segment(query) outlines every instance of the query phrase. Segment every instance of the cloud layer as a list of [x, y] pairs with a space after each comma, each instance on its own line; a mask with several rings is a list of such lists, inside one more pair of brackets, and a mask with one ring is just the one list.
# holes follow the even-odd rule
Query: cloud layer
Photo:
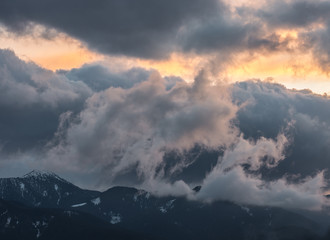
[[17, 151], [35, 147], [50, 140], [57, 128], [58, 124], [58, 118], [61, 113], [69, 110], [77, 113], [81, 110], [85, 100], [92, 92], [86, 85], [81, 82], [74, 82], [55, 74], [50, 71], [43, 69], [32, 63], [27, 63], [20, 60], [10, 50], [0, 50], [0, 133], [0, 141], [3, 151]]
[[52, 156], [57, 157], [63, 152], [65, 158], [74, 159], [84, 164], [86, 168], [92, 167], [99, 171], [107, 169], [103, 176], [110, 179], [121, 173], [134, 168], [138, 176], [144, 180], [162, 177], [163, 158], [166, 151], [175, 150], [182, 152], [193, 148], [196, 143], [210, 149], [230, 145], [235, 139], [235, 130], [231, 125], [231, 121], [235, 116], [237, 108], [230, 100], [222, 86], [211, 86], [203, 71], [196, 78], [193, 85], [181, 82], [171, 89], [166, 89], [166, 81], [155, 71], [146, 81], [127, 90], [120, 88], [110, 88], [94, 95], [87, 100], [85, 109], [80, 113], [74, 124], [68, 129], [63, 143], [51, 150]]
[[[206, 0], [160, 1], [142, 0], [135, 2], [124, 0], [119, 2], [115, 0], [91, 2], [87, 1], [73, 1], [67, 2], [46, 0], [41, 3], [39, 1], [5, 0], [0, 3], [0, 23], [10, 32], [15, 33], [17, 37], [28, 34], [50, 39], [57, 33], [64, 33], [79, 40], [90, 48], [104, 54], [127, 56], [149, 59], [162, 59], [167, 58], [173, 53], [192, 53], [218, 55], [222, 62], [240, 53], [244, 53], [255, 57], [259, 54], [283, 53], [300, 55], [312, 54], [317, 65], [325, 72], [329, 71], [329, 21], [330, 6], [327, 1], [316, 0], [267, 1], [267, 5], [260, 3], [258, 8], [248, 4], [232, 7], [219, 0]], [[281, 34], [289, 30], [293, 35]]]
[[177, 33], [184, 22], [202, 19], [214, 13], [221, 8], [217, 0], [206, 0], [161, 1], [143, 0], [138, 2], [126, 0], [120, 1], [113, 0], [109, 1], [104, 0], [96, 2], [84, 1], [54, 1], [48, 0], [41, 3], [38, 1], [32, 1], [28, 3], [20, 0], [13, 1], [2, 1], [0, 7], [0, 21], [4, 23], [8, 28], [11, 31], [21, 34], [28, 32], [32, 29], [34, 24], [40, 24], [66, 33], [87, 43], [92, 48], [104, 53], [121, 54], [146, 58], [163, 58], [170, 52], [174, 50], [173, 42], [173, 36]]
[[[0, 54], [1, 113], [0, 124], [0, 133], [2, 145], [0, 166], [8, 172], [20, 172], [31, 166], [55, 171], [85, 186], [108, 187], [112, 184], [122, 183], [145, 188], [159, 194], [187, 194], [194, 198], [209, 201], [223, 199], [250, 204], [319, 209], [329, 204], [323, 195], [327, 185], [330, 153], [328, 149], [330, 131], [329, 114], [330, 102], [329, 98], [302, 91], [288, 90], [282, 85], [254, 80], [233, 84], [227, 84], [211, 81], [206, 71], [200, 71], [193, 83], [187, 83], [180, 78], [162, 77], [155, 70], [132, 69], [125, 72], [113, 73], [101, 65], [88, 65], [69, 71], [50, 72], [35, 65], [18, 59], [12, 51], [2, 50]], [[191, 187], [195, 184], [203, 184], [203, 189], [196, 195], [192, 195]]]
[[[328, 149], [330, 129], [329, 120], [330, 107], [329, 102], [329, 98], [312, 94], [309, 92], [288, 90], [282, 85], [257, 81], [249, 81], [235, 84], [233, 92], [233, 98], [238, 102], [245, 102], [249, 100], [250, 104], [240, 110], [238, 114], [239, 127], [244, 134], [246, 138], [250, 138], [257, 139], [263, 136], [269, 138], [275, 138], [280, 130], [286, 128], [288, 124], [292, 126], [288, 129], [288, 133], [293, 142], [288, 148], [285, 159], [279, 163], [278, 168], [269, 170], [265, 169], [265, 177], [273, 179], [289, 174], [295, 175], [297, 179], [312, 175], [318, 172], [329, 168], [329, 163], [330, 153]], [[328, 172], [324, 173], [328, 176]]]

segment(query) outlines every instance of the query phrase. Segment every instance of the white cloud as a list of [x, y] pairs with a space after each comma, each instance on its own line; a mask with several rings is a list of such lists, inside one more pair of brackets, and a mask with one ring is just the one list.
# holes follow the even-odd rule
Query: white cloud
[[[225, 152], [223, 157], [208, 175], [204, 179], [201, 191], [197, 194], [197, 199], [209, 201], [222, 200], [227, 200], [245, 204], [260, 205], [275, 206], [287, 208], [298, 208], [314, 210], [321, 210], [325, 205], [329, 205], [330, 203], [323, 195], [323, 189], [326, 185], [324, 178], [323, 172], [318, 173], [315, 177], [309, 177], [304, 179], [298, 183], [291, 183], [285, 178], [281, 178], [274, 181], [266, 181], [257, 175], [247, 174], [244, 170], [241, 164], [251, 164], [253, 169], [259, 169], [263, 163], [270, 167], [274, 167], [276, 163], [284, 158], [283, 152], [287, 142], [285, 136], [281, 134], [278, 136], [277, 141], [262, 138], [254, 143], [241, 138], [234, 148]], [[269, 157], [273, 159], [273, 164], [263, 162], [265, 156]]]
[[232, 103], [223, 86], [213, 85], [207, 80], [205, 73], [201, 72], [194, 84], [179, 83], [170, 90], [166, 90], [166, 81], [156, 73], [152, 74], [148, 80], [127, 90], [116, 88], [110, 88], [102, 92], [94, 94], [87, 101], [85, 110], [81, 112], [77, 123], [73, 123], [67, 131], [66, 137], [61, 144], [52, 149], [49, 156], [57, 164], [61, 161], [70, 168], [87, 169], [98, 171], [102, 171], [107, 181], [130, 168], [137, 167], [137, 173], [141, 179], [151, 179], [162, 176], [163, 158], [165, 151], [173, 149], [181, 151], [190, 149], [196, 144], [204, 145], [209, 148], [217, 148], [221, 146], [227, 146], [237, 138], [237, 131], [232, 125], [231, 121], [234, 117], [238, 108]]

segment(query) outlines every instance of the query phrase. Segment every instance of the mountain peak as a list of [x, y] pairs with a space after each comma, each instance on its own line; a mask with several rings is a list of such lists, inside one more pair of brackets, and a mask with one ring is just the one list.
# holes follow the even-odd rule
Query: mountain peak
[[55, 176], [57, 175], [51, 172], [36, 170], [32, 170], [32, 171], [24, 175], [23, 178], [36, 177], [44, 177]]
[[47, 171], [33, 170], [32, 171], [24, 175], [23, 178], [27, 179], [31, 178], [43, 180], [52, 179], [56, 179], [63, 182], [69, 183], [64, 179], [55, 174], [55, 173]]

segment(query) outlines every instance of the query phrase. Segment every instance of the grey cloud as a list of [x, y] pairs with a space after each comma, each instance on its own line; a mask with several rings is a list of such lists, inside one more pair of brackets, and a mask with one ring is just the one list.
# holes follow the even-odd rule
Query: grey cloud
[[58, 71], [58, 73], [63, 74], [69, 79], [75, 81], [81, 81], [90, 87], [93, 91], [98, 92], [106, 89], [110, 87], [118, 87], [126, 89], [133, 87], [134, 85], [147, 80], [151, 72], [144, 69], [138, 68], [134, 68], [124, 72], [118, 73], [117, 74], [113, 73], [107, 68], [101, 65], [95, 64], [90, 65], [85, 65], [79, 68], [73, 69], [69, 71]]
[[[285, 159], [279, 163], [278, 167], [271, 169], [264, 169], [261, 172], [265, 178], [272, 179], [280, 178], [286, 175], [294, 175], [299, 179], [314, 175], [320, 171], [330, 169], [329, 135], [330, 133], [330, 102], [329, 98], [302, 92], [292, 91], [287, 89], [282, 85], [257, 81], [250, 81], [235, 84], [233, 91], [233, 99], [239, 103], [250, 101], [250, 103], [239, 110], [237, 115], [239, 129], [244, 133], [246, 138], [258, 139], [262, 136], [275, 139], [278, 133], [286, 128], [287, 125], [293, 123], [292, 128], [289, 128], [287, 132], [293, 140], [292, 144], [288, 148]], [[327, 170], [324, 175], [329, 179], [329, 173]]]
[[[63, 143], [51, 149], [48, 157], [56, 164], [66, 164], [70, 159], [70, 163], [66, 167], [76, 171], [75, 166], [79, 166], [79, 172], [82, 167], [97, 172], [103, 172], [104, 179], [101, 180], [108, 183], [118, 175], [124, 174], [132, 169], [145, 184], [154, 185], [154, 179], [163, 179], [165, 166], [163, 160], [165, 152], [172, 150], [184, 151], [192, 148], [196, 143], [209, 148], [216, 148], [230, 144], [236, 137], [236, 130], [231, 127], [231, 121], [235, 116], [237, 110], [235, 105], [233, 105], [221, 86], [210, 86], [203, 72], [197, 77], [194, 84], [180, 83], [169, 90], [166, 89], [166, 80], [155, 73], [150, 76], [149, 81], [143, 82], [128, 90], [116, 88], [110, 88], [105, 91], [95, 94], [87, 100], [86, 109], [80, 113], [77, 124], [72, 124], [67, 131], [67, 135], [63, 139]], [[178, 161], [174, 167], [178, 167], [182, 161]], [[183, 162], [182, 167], [186, 166]]]
[[326, 185], [323, 172], [319, 172], [316, 176], [303, 179], [300, 183], [296, 184], [290, 183], [286, 178], [282, 178], [271, 181], [266, 181], [261, 179], [260, 175], [248, 175], [241, 164], [249, 164], [254, 168], [259, 169], [262, 164], [265, 164], [264, 159], [265, 155], [270, 161], [266, 161], [266, 167], [271, 169], [277, 166], [285, 157], [284, 153], [288, 144], [286, 137], [281, 133], [275, 141], [269, 139], [261, 138], [255, 141], [247, 140], [241, 137], [232, 149], [225, 150], [224, 155], [220, 157], [218, 163], [206, 177], [203, 181], [203, 187], [196, 197], [203, 200], [212, 201], [219, 199], [233, 201], [239, 203], [257, 205], [279, 206], [286, 208], [293, 208], [315, 210], [321, 210], [326, 206], [330, 206], [330, 201], [323, 196], [323, 189]]
[[8, 27], [8, 29], [14, 32], [24, 34], [28, 32], [31, 27], [35, 23], [64, 32], [85, 42], [90, 48], [95, 49], [103, 53], [120, 54], [145, 58], [165, 58], [174, 48], [172, 43], [180, 27], [186, 22], [205, 18], [218, 12], [221, 8], [222, 4], [216, 0], [187, 0], [179, 1], [171, 0], [167, 1], [157, 0], [142, 0], [138, 1], [120, 0], [122, 1], [114, 0], [109, 1], [103, 0], [95, 2], [89, 1], [55, 1], [49, 0], [41, 2], [36, 0], [27, 2], [20, 0], [6, 0], [0, 2], [0, 21]]
[[58, 124], [58, 118], [62, 112], [69, 111], [79, 112], [83, 106], [84, 99], [92, 93], [86, 85], [81, 82], [71, 82], [58, 76], [50, 71], [43, 69], [32, 63], [27, 63], [17, 58], [14, 53], [8, 50], [0, 50], [0, 140], [2, 147], [2, 151], [22, 151], [28, 148], [32, 148], [43, 144], [51, 139], [56, 131]]
[[[148, 70], [141, 68], [134, 68], [121, 72], [113, 73], [106, 67], [99, 64], [88, 64], [78, 68], [74, 68], [69, 71], [59, 70], [56, 72], [59, 74], [63, 74], [67, 78], [72, 81], [79, 81], [83, 82], [95, 92], [103, 91], [111, 87], [118, 88], [128, 89], [142, 82], [146, 81], [149, 77], [156, 70]], [[164, 77], [167, 90], [171, 88], [180, 82], [184, 82], [184, 80], [179, 77], [173, 76]]]
[[[232, 99], [225, 95], [221, 86], [210, 86], [204, 74], [199, 75], [192, 86], [182, 83], [166, 91], [165, 80], [155, 73], [148, 80], [137, 85], [130, 89], [112, 88], [93, 95], [88, 101], [86, 108], [64, 133], [61, 143], [49, 150], [47, 159], [49, 166], [60, 169], [64, 167], [74, 173], [84, 171], [88, 175], [102, 175], [99, 184], [126, 180], [126, 184], [137, 185], [161, 195], [166, 194], [186, 194], [193, 198], [188, 184], [194, 184], [197, 178], [203, 186], [202, 190], [196, 197], [201, 200], [224, 199], [249, 204], [280, 206], [319, 210], [329, 202], [322, 196], [327, 177], [323, 175], [329, 167], [328, 161], [318, 160], [318, 147], [319, 142], [314, 139], [319, 133], [324, 141], [320, 147], [326, 146], [329, 132], [323, 128], [328, 115], [329, 100], [320, 96], [289, 90], [281, 85], [256, 81], [238, 83], [232, 86]], [[202, 158], [184, 159], [200, 151], [195, 146], [200, 146], [201, 152], [213, 150], [217, 160], [201, 164]], [[190, 177], [193, 165], [201, 167], [199, 177]], [[321, 109], [306, 109], [306, 105], [319, 107]], [[240, 137], [239, 128], [245, 134]], [[239, 122], [234, 126], [236, 115]], [[312, 162], [310, 154], [315, 154]], [[297, 176], [300, 181], [292, 181]], [[168, 156], [171, 152], [178, 155]]]
[[191, 26], [187, 27], [186, 31], [182, 35], [182, 43], [184, 51], [190, 51], [194, 50], [204, 52], [208, 50], [210, 51], [215, 49], [222, 50], [227, 50], [227, 48], [232, 48], [241, 46], [246, 39], [249, 32], [249, 27], [237, 22], [233, 23], [226, 21], [223, 17], [210, 20], [197, 25], [195, 24]]
[[303, 44], [301, 48], [309, 49], [311, 50], [314, 58], [319, 66], [321, 70], [328, 74], [330, 70], [330, 46], [329, 42], [330, 34], [330, 27], [329, 29], [330, 17], [326, 23], [326, 27], [321, 29], [317, 29], [306, 33], [301, 33], [300, 36], [300, 40], [301, 38]]
[[[95, 2], [77, 0], [68, 2], [47, 0], [42, 2], [35, 0], [26, 2], [21, 0], [5, 0], [0, 2], [0, 22], [10, 31], [20, 34], [33, 34], [35, 24], [41, 24], [44, 28], [41, 36], [48, 39], [55, 35], [56, 31], [63, 32], [80, 40], [90, 48], [104, 54], [117, 54], [144, 58], [159, 59], [168, 57], [172, 52], [190, 52], [219, 54], [221, 61], [228, 60], [237, 53], [246, 52], [251, 54], [258, 53], [286, 52], [301, 51], [305, 53], [312, 51], [314, 58], [324, 72], [329, 72], [329, 27], [330, 4], [326, 1], [296, 1], [270, 1], [260, 9], [252, 9], [248, 6], [239, 7], [233, 12], [222, 1], [212, 0], [157, 1], [147, 0], [134, 1], [124, 0], [120, 1], [114, 0], [109, 1], [103, 0]], [[283, 39], [275, 31], [282, 28], [300, 30], [298, 41], [289, 37]], [[312, 24], [325, 24], [325, 29], [312, 30]]]
[[[100, 65], [87, 65], [80, 68], [69, 71], [59, 71], [56, 73], [44, 69], [31, 62], [25, 62], [21, 60], [10, 50], [0, 50], [0, 145], [3, 152], [13, 152], [30, 150], [37, 147], [43, 147], [47, 142], [51, 140], [58, 129], [60, 121], [60, 116], [68, 111], [77, 114], [83, 110], [86, 99], [92, 95], [95, 91], [101, 91], [110, 87], [129, 88], [140, 82], [147, 80], [152, 72], [142, 69], [132, 69], [122, 73], [112, 73], [104, 67]], [[168, 88], [172, 87], [177, 82], [182, 81], [181, 79], [173, 77], [167, 77], [166, 83]]]
[[[239, 17], [229, 11], [225, 11], [221, 14], [209, 18], [196, 24], [188, 24], [181, 33], [179, 45], [181, 46], [183, 51], [202, 53], [220, 54], [220, 58], [215, 61], [217, 65], [229, 59], [237, 53], [245, 52], [252, 54], [258, 53], [265, 54], [277, 52], [281, 52], [301, 54], [312, 53], [313, 58], [322, 71], [329, 74], [330, 64], [329, 28], [330, 14], [330, 3], [327, 1], [321, 1], [296, 0], [292, 1], [270, 1], [260, 9], [253, 9], [248, 6], [238, 7], [234, 11]], [[298, 31], [298, 39], [289, 36], [285, 37], [278, 35], [277, 31], [285, 29]]]
[[[249, 81], [230, 85], [212, 84], [202, 70], [193, 83], [189, 84], [174, 77], [161, 77], [157, 72], [137, 69], [115, 74], [100, 66], [88, 65], [71, 71], [54, 73], [18, 59], [11, 51], [2, 50], [0, 56], [0, 134], [3, 146], [2, 153], [1, 169], [7, 169], [6, 164], [14, 168], [21, 165], [20, 169], [31, 167], [43, 168], [61, 173], [89, 186], [99, 180], [100, 187], [108, 187], [116, 181], [126, 180], [126, 184], [137, 185], [162, 194], [191, 194], [189, 184], [203, 183], [204, 189], [200, 194], [200, 199], [226, 199], [239, 201], [237, 194], [245, 192], [239, 188], [244, 185], [254, 196], [240, 199], [246, 203], [281, 205], [297, 202], [300, 207], [318, 209], [325, 203], [321, 191], [329, 177], [328, 173], [330, 154], [328, 149], [330, 136], [330, 102], [328, 98], [302, 91], [289, 90], [279, 84], [257, 81]], [[32, 148], [39, 145], [43, 147], [42, 151], [17, 151], [26, 148]], [[231, 188], [225, 189], [228, 182], [232, 183]]]
[[329, 201], [323, 196], [322, 191], [323, 186], [325, 185], [322, 173], [313, 178], [305, 179], [304, 183], [296, 184], [290, 184], [285, 179], [281, 179], [271, 182], [265, 182], [254, 176], [248, 176], [241, 167], [237, 167], [227, 172], [222, 172], [215, 168], [206, 178], [203, 184], [203, 187], [197, 197], [204, 200], [213, 201], [219, 199], [232, 201], [239, 203], [257, 205], [264, 205], [298, 209], [321, 210], [326, 206], [329, 206]]
[[[258, 21], [262, 22], [267, 32], [274, 32], [279, 29], [290, 29], [298, 31], [298, 38], [295, 42], [296, 48], [291, 50], [296, 50], [305, 53], [311, 51], [316, 62], [324, 72], [328, 73], [330, 68], [329, 24], [330, 16], [330, 2], [319, 0], [315, 1], [307, 0], [295, 0], [293, 1], [271, 1], [262, 9], [252, 9], [246, 6], [238, 8], [237, 11], [243, 19], [252, 18]], [[283, 49], [283, 44], [287, 46], [292, 40], [288, 39], [282, 43], [282, 51]], [[274, 39], [272, 45], [276, 46], [279, 42]]]
[[[317, 23], [324, 23], [328, 21], [330, 14], [330, 3], [327, 1], [318, 0], [314, 1], [310, 0], [295, 0], [293, 1], [270, 1], [264, 9], [252, 11], [256, 15], [267, 22], [268, 26], [272, 27], [293, 28], [300, 27], [305, 28], [312, 24]], [[241, 12], [244, 13], [244, 9], [240, 9]]]
[[[205, 177], [212, 169], [216, 164], [218, 160], [219, 156], [222, 156], [224, 148], [222, 147], [211, 149], [204, 146], [196, 145], [191, 149], [182, 152], [176, 151], [167, 151], [164, 156], [164, 162], [166, 163], [164, 167], [164, 178], [174, 181], [182, 180], [187, 183], [191, 185], [199, 185]], [[178, 163], [181, 163], [178, 168]]]
[[[284, 39], [275, 33], [267, 31], [266, 27], [259, 21], [249, 17], [249, 21], [244, 21], [238, 20], [232, 17], [232, 13], [229, 12], [221, 16], [213, 17], [198, 24], [193, 24], [189, 25], [181, 32], [179, 44], [184, 52], [209, 53], [216, 54], [220, 56], [222, 62], [227, 61], [234, 54], [242, 52], [247, 52], [252, 54], [259, 53], [265, 53], [292, 51], [290, 44], [293, 41], [289, 37]], [[218, 60], [216, 64], [220, 64]]]
[[[246, 172], [264, 182], [285, 179], [286, 183], [294, 182], [298, 183], [307, 178], [315, 176], [322, 171], [327, 182], [329, 180], [330, 156], [329, 146], [330, 132], [329, 114], [330, 112], [330, 100], [328, 98], [313, 94], [309, 91], [302, 91], [288, 90], [282, 85], [254, 80], [234, 84], [231, 92], [233, 101], [240, 107], [237, 113], [236, 123], [238, 128], [242, 131], [245, 140], [249, 139], [255, 141], [266, 138], [268, 143], [272, 142], [268, 139], [273, 139], [275, 143], [279, 133], [284, 132], [289, 142], [283, 152], [284, 156], [281, 161], [274, 162], [269, 156], [264, 158], [257, 167], [252, 167], [251, 158], [246, 157], [247, 153], [241, 153], [238, 148], [231, 154], [236, 154], [235, 160], [241, 159], [241, 163]], [[216, 164], [218, 158], [222, 158], [226, 152], [224, 148], [211, 150], [202, 148], [196, 148], [186, 153], [182, 154], [172, 153], [167, 160], [170, 165], [172, 159], [185, 161], [185, 167], [179, 171], [175, 172], [167, 172], [174, 180], [183, 179], [189, 183], [200, 184], [206, 176], [209, 171], [210, 173]], [[256, 146], [251, 145], [250, 147], [242, 148], [246, 151], [251, 150]], [[271, 167], [263, 161], [271, 161], [275, 165]], [[238, 147], [243, 143], [247, 141], [239, 141]]]
[[0, 3], [0, 20], [9, 30], [19, 34], [33, 34], [33, 24], [40, 24], [45, 26], [45, 37], [54, 35], [53, 28], [60, 32], [64, 32], [86, 43], [91, 49], [96, 50], [104, 54], [115, 54], [154, 59], [167, 58], [173, 51], [205, 53], [216, 52], [228, 54], [243, 51], [257, 52], [262, 51], [288, 51], [289, 39], [281, 40], [275, 33], [266, 31], [265, 27], [259, 20], [248, 16], [247, 19], [239, 20], [235, 19], [229, 8], [222, 1], [214, 0], [154, 1], [149, 0], [129, 1], [104, 0], [92, 3], [87, 1], [73, 1], [67, 2], [46, 0], [42, 2], [36, 1], [25, 2], [21, 0], [5, 0]]

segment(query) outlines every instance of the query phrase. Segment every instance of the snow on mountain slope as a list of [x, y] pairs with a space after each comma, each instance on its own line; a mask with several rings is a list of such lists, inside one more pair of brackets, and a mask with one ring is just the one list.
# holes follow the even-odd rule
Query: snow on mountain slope
[[[113, 226], [143, 233], [165, 239], [188, 239], [195, 240], [204, 239], [207, 235], [209, 240], [218, 239], [285, 239], [289, 234], [300, 240], [302, 236], [308, 236], [312, 239], [318, 239], [320, 227], [318, 223], [300, 215], [280, 208], [249, 206], [244, 206], [226, 201], [218, 201], [211, 204], [195, 201], [190, 201], [183, 197], [168, 196], [164, 197], [158, 197], [146, 191], [127, 187], [114, 187], [102, 192], [83, 190], [52, 173], [46, 173], [34, 171], [20, 178], [10, 178], [0, 179], [0, 195], [3, 199], [17, 201], [37, 208], [58, 208], [70, 216], [74, 216], [78, 213], [93, 216]], [[2, 226], [13, 226], [16, 220], [14, 216], [0, 216]], [[42, 235], [43, 227], [43, 221], [38, 219], [32, 223], [35, 232]]]
[[70, 206], [81, 199], [81, 201], [88, 200], [97, 196], [100, 193], [96, 191], [83, 190], [53, 173], [41, 172], [35, 170], [21, 177], [15, 178], [4, 178], [0, 179], [0, 198], [6, 200], [13, 200], [18, 202], [22, 202], [28, 205], [38, 207], [52, 207], [57, 208]]

